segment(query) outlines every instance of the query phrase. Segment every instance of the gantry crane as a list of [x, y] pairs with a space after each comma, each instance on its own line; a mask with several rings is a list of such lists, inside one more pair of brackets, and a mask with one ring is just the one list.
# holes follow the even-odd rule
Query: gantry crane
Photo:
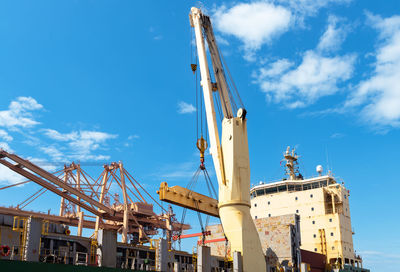
[[[153, 205], [147, 202], [139, 190], [140, 188], [154, 201], [152, 197], [130, 174], [123, 166], [122, 162], [106, 164], [102, 173], [97, 180], [87, 178], [87, 173], [77, 164], [65, 165], [63, 170], [64, 176], [60, 178], [35, 164], [14, 154], [9, 153], [4, 150], [0, 149], [0, 164], [43, 187], [29, 203], [46, 191], [53, 192], [61, 197], [60, 211], [58, 216], [30, 211], [25, 211], [19, 208], [10, 208], [0, 207], [0, 213], [18, 216], [33, 216], [57, 223], [61, 223], [78, 227], [78, 236], [82, 236], [82, 228], [90, 228], [95, 230], [93, 237], [97, 239], [98, 229], [118, 230], [122, 235], [122, 243], [128, 243], [128, 235], [138, 236], [138, 242], [148, 242], [150, 236], [157, 234], [157, 229], [164, 229], [170, 232], [181, 229], [189, 229], [190, 226], [177, 223], [172, 220], [169, 212], [158, 215], [153, 212]], [[116, 200], [112, 206], [106, 199], [110, 194], [110, 188], [114, 180], [121, 188], [123, 195], [123, 204]], [[85, 220], [85, 217], [94, 218], [97, 220]], [[15, 185], [10, 185], [0, 189], [5, 189]], [[84, 215], [82, 210], [86, 210]], [[19, 184], [27, 183], [24, 181]], [[131, 184], [132, 188], [126, 182]]]

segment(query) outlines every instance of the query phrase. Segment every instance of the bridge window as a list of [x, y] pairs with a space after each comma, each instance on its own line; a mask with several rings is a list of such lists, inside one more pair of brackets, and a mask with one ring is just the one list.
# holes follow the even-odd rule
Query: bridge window
[[320, 183], [319, 182], [315, 182], [313, 183], [312, 184], [312, 188], [314, 189], [315, 188], [319, 188], [320, 187]]
[[270, 194], [278, 192], [278, 188], [276, 187], [272, 187], [270, 188], [266, 188], [266, 194]]
[[257, 196], [260, 196], [265, 194], [265, 190], [263, 189], [258, 190], [256, 192]]
[[281, 185], [283, 186], [279, 186], [278, 189], [279, 192], [287, 191], [287, 186], [285, 185]]

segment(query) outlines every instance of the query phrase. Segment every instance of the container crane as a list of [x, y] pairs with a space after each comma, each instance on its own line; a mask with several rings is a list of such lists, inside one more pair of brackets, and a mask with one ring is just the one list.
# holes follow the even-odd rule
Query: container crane
[[[234, 111], [236, 104], [230, 91], [220, 53], [214, 35], [210, 18], [202, 13], [200, 9], [193, 7], [189, 16], [191, 25], [195, 31], [196, 41], [204, 100], [210, 143], [210, 149], [219, 185], [218, 213], [226, 236], [231, 243], [231, 250], [240, 252], [243, 258], [243, 271], [266, 271], [266, 265], [265, 258], [257, 231], [250, 213], [250, 170], [246, 118], [246, 111], [242, 105], [234, 117]], [[215, 108], [215, 103], [219, 103], [223, 115], [221, 140], [219, 134]], [[207, 41], [213, 72], [216, 83], [212, 83], [205, 45], [205, 38]], [[219, 101], [213, 101], [213, 91], [218, 91]]]

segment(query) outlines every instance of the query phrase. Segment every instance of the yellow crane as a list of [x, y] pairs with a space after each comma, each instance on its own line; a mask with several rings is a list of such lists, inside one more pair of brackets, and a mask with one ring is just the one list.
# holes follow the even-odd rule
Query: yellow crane
[[[190, 14], [190, 22], [195, 32], [196, 42], [204, 101], [210, 144], [210, 150], [215, 168], [219, 186], [218, 209], [224, 232], [231, 244], [231, 250], [240, 252], [243, 258], [243, 272], [255, 271], [259, 272], [266, 271], [266, 263], [258, 233], [250, 214], [250, 175], [249, 152], [248, 147], [246, 110], [242, 107], [238, 108], [235, 102], [224, 72], [223, 59], [219, 52], [213, 31], [210, 18], [202, 13], [200, 9], [193, 7]], [[219, 134], [215, 108], [215, 102], [222, 109], [223, 117], [221, 126], [222, 130], [221, 140]], [[210, 73], [205, 44], [205, 40], [207, 41], [215, 83], [211, 81], [212, 77]], [[213, 91], [218, 92], [218, 101], [214, 101]], [[235, 108], [237, 111], [235, 117]]]
[[[219, 186], [219, 195], [217, 200], [180, 186], [169, 187], [166, 182], [161, 183], [158, 193], [161, 200], [203, 213], [220, 218], [226, 236], [230, 242], [232, 252], [240, 252], [242, 256], [243, 271], [248, 272], [252, 271], [262, 272], [266, 271], [266, 263], [258, 233], [250, 214], [250, 170], [246, 118], [246, 111], [236, 89], [229, 72], [227, 73], [231, 80], [229, 85], [224, 69], [223, 58], [219, 51], [214, 35], [210, 18], [202, 13], [200, 9], [193, 7], [189, 16], [191, 26], [195, 29], [196, 44], [200, 70], [201, 80], [200, 84], [203, 89], [204, 103], [210, 142], [210, 149]], [[205, 140], [201, 137], [198, 141], [198, 147], [201, 154], [201, 166], [203, 166], [204, 158], [205, 143], [199, 144]], [[216, 105], [223, 118], [221, 125], [222, 135], [219, 135], [216, 113]], [[213, 75], [211, 75], [206, 51], [205, 40], [207, 41]], [[197, 64], [190, 64], [193, 72], [197, 71]], [[212, 77], [216, 81], [212, 83]]]

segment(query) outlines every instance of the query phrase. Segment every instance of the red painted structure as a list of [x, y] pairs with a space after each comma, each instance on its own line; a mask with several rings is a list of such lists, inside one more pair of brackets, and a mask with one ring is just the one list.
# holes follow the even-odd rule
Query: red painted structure
[[310, 265], [311, 269], [310, 272], [324, 272], [326, 267], [326, 257], [325, 255], [310, 251], [308, 251], [301, 249], [301, 259], [302, 263], [306, 263]]

